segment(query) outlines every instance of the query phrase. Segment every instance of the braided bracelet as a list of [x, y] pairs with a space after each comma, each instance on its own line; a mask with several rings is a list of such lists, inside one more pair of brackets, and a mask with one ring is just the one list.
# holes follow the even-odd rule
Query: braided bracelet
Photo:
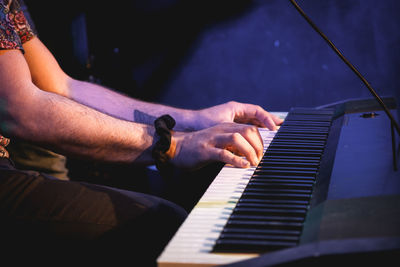
[[163, 172], [167, 171], [168, 167], [169, 156], [165, 153], [170, 149], [171, 143], [171, 131], [176, 123], [174, 119], [169, 115], [167, 114], [156, 119], [154, 122], [155, 129], [158, 136], [158, 141], [156, 142], [152, 151], [152, 156], [155, 161], [156, 166], [159, 171]]

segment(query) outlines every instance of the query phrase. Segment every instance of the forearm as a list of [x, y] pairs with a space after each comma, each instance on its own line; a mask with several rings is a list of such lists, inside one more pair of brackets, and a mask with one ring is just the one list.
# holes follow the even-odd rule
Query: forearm
[[130, 121], [152, 125], [155, 119], [160, 116], [166, 114], [170, 114], [177, 122], [175, 129], [180, 130], [191, 130], [195, 127], [192, 124], [194, 120], [192, 119], [193, 115], [193, 111], [189, 110], [181, 109], [159, 104], [149, 103], [132, 98], [102, 86], [86, 82], [70, 79], [68, 83], [69, 92], [68, 97], [78, 102], [115, 117]]
[[56, 152], [67, 155], [94, 160], [111, 162], [128, 163], [135, 161], [139, 163], [152, 163], [150, 152], [153, 141], [153, 128], [149, 126], [117, 119], [55, 94], [37, 90], [31, 90], [36, 93], [31, 95], [7, 100], [9, 108], [8, 113], [13, 115], [7, 121], [11, 134], [20, 138], [40, 144]]

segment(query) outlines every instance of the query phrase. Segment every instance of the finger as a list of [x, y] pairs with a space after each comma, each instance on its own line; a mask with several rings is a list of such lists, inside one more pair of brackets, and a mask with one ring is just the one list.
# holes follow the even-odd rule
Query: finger
[[265, 127], [271, 130], [277, 130], [277, 123], [280, 123], [279, 118], [276, 117], [271, 114], [264, 109], [257, 105], [255, 115], [256, 119], [260, 121], [263, 126], [261, 127]]
[[210, 160], [218, 161], [223, 162], [227, 164], [229, 164], [235, 167], [242, 168], [246, 168], [250, 167], [250, 162], [244, 158], [240, 157], [225, 149], [218, 148], [212, 147], [209, 152]]
[[275, 122], [272, 118], [272, 117], [269, 116], [264, 119], [264, 127], [265, 127], [273, 131], [276, 131], [277, 130], [277, 126]]
[[[263, 155], [264, 151], [264, 149], [263, 140], [257, 127], [253, 126], [246, 125], [234, 123], [229, 123], [231, 124], [224, 124], [222, 130], [226, 133], [231, 132], [232, 134], [235, 133], [240, 133], [245, 139], [253, 148], [255, 150], [256, 156], [259, 159], [256, 161], [260, 161]], [[245, 155], [240, 153], [241, 152], [237, 150], [233, 151], [239, 155]]]
[[253, 126], [245, 126], [243, 130], [242, 129], [241, 134], [254, 149], [259, 160], [260, 160], [263, 155], [264, 148], [263, 141], [263, 140], [257, 127]]
[[283, 121], [283, 120], [276, 116], [268, 112], [260, 106], [257, 105], [247, 104], [242, 105], [243, 109], [242, 111], [236, 113], [236, 117], [235, 121], [238, 122], [245, 122], [243, 123], [249, 122], [257, 126], [264, 127], [265, 127], [271, 130], [277, 130], [277, 125], [280, 125]]
[[284, 120], [277, 116], [273, 114], [269, 113], [276, 125], [280, 125], [282, 124]]
[[251, 165], [255, 166], [259, 163], [260, 157], [258, 157], [257, 153], [253, 146], [251, 146], [249, 142], [239, 133], [235, 132], [235, 133], [228, 134], [224, 134], [217, 137], [216, 142], [217, 142], [215, 146], [219, 148], [223, 148], [227, 149], [236, 154], [245, 156], [248, 161], [249, 161]]

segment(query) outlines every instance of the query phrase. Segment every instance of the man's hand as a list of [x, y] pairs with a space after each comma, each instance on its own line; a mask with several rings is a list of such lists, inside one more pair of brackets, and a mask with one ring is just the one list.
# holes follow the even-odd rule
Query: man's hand
[[220, 123], [229, 122], [235, 122], [239, 123], [250, 124], [260, 127], [265, 127], [271, 130], [276, 130], [278, 125], [279, 125], [284, 121], [273, 114], [271, 114], [259, 106], [251, 104], [246, 104], [232, 101], [224, 104], [219, 105], [197, 111], [195, 117], [197, 124], [196, 130], [207, 128], [215, 125]]
[[195, 132], [174, 132], [171, 143], [174, 152], [172, 156], [171, 163], [177, 166], [185, 168], [197, 168], [214, 161], [218, 161], [230, 164], [236, 167], [244, 168], [257, 165], [262, 157], [263, 151], [263, 143], [257, 127], [243, 124], [231, 123], [224, 123]]

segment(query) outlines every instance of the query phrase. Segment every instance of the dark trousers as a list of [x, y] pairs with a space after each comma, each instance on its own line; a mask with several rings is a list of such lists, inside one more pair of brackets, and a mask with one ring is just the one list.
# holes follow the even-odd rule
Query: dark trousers
[[166, 200], [153, 196], [135, 192], [82, 182], [64, 181], [36, 172], [16, 170], [10, 160], [2, 158], [0, 162], [0, 241], [4, 249], [2, 255], [12, 255], [17, 251], [19, 256], [13, 258], [14, 263], [27, 260], [25, 252], [35, 255], [29, 258], [29, 262], [37, 261], [39, 262], [57, 258], [57, 262], [66, 261], [83, 260], [103, 262], [109, 260], [114, 263], [120, 261], [126, 263], [130, 266], [155, 266], [155, 261], [157, 257], [176, 231], [187, 215], [184, 209]]

